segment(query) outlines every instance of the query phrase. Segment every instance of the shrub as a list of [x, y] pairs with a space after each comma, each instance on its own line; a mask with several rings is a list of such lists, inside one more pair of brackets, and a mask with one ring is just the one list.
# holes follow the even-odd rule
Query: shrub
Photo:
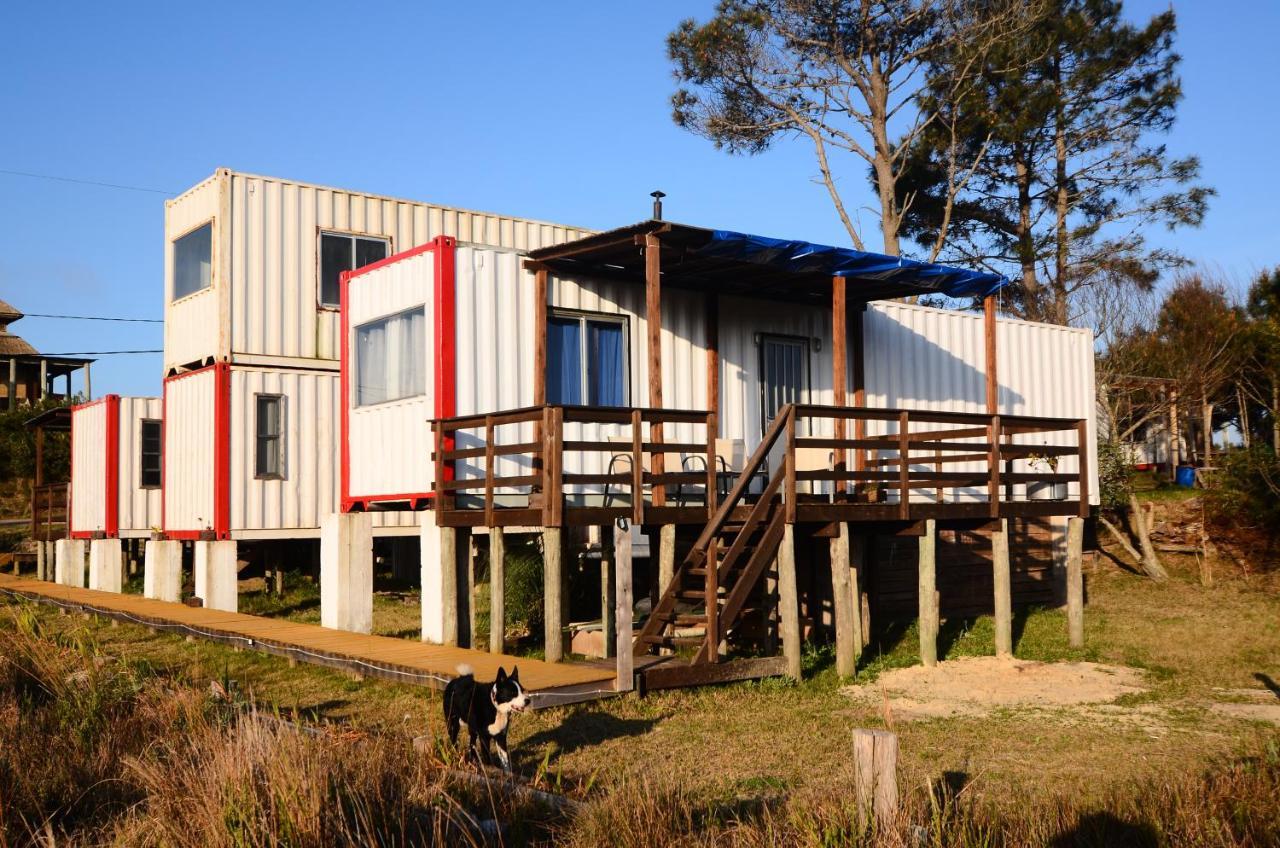
[[1206, 494], [1207, 517], [1222, 530], [1232, 533], [1247, 542], [1250, 538], [1263, 543], [1270, 550], [1280, 538], [1280, 460], [1270, 446], [1260, 445], [1251, 448], [1229, 452], [1220, 457], [1219, 467]]

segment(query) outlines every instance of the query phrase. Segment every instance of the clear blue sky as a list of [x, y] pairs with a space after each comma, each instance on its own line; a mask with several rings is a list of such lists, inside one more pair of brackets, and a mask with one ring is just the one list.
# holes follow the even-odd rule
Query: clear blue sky
[[[12, 2], [0, 9], [6, 49], [0, 55], [0, 168], [180, 192], [219, 166], [595, 228], [631, 223], [648, 215], [650, 189], [668, 191], [667, 217], [692, 223], [845, 244], [845, 236], [819, 185], [808, 149], [796, 142], [756, 158], [729, 157], [670, 123], [668, 100], [672, 86], [663, 37], [683, 16], [707, 17], [711, 2], [387, 4], [273, 3], [60, 4]], [[1169, 148], [1202, 156], [1207, 181], [1220, 191], [1202, 230], [1152, 237], [1241, 277], [1280, 261], [1276, 203], [1280, 188], [1275, 151], [1280, 119], [1271, 105], [1280, 80], [1274, 53], [1280, 5], [1266, 0], [1177, 1], [1186, 98]], [[155, 317], [162, 316], [163, 195], [0, 175], [0, 296], [27, 311]], [[48, 352], [161, 347], [159, 325], [116, 325], [26, 318], [13, 329]], [[94, 368], [94, 392], [159, 393], [159, 356], [105, 357]], [[844, 180], [854, 206], [869, 204], [860, 164]], [[1165, 1], [1129, 0], [1128, 15], [1141, 18], [1167, 7]], [[867, 246], [879, 247], [873, 225]]]

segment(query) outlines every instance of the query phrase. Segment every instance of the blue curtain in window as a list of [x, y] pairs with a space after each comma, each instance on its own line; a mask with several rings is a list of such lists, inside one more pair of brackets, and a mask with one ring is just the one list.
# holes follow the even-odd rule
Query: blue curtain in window
[[589, 404], [603, 406], [623, 406], [625, 386], [622, 325], [617, 323], [593, 322], [587, 321], [590, 353], [588, 365]]
[[548, 318], [547, 339], [547, 402], [553, 404], [578, 405], [582, 403], [581, 379], [582, 357], [580, 323], [576, 318], [553, 318]]

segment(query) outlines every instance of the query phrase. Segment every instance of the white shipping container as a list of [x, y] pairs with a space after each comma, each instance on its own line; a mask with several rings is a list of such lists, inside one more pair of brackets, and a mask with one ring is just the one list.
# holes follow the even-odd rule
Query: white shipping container
[[164, 397], [163, 530], [174, 538], [193, 537], [214, 529], [221, 516], [215, 514], [215, 445], [217, 438], [217, 423], [224, 404], [217, 399], [219, 385], [225, 382], [226, 365], [220, 364], [167, 378], [164, 384]]
[[72, 538], [84, 538], [96, 533], [106, 533], [108, 529], [108, 497], [109, 467], [108, 452], [112, 444], [108, 430], [115, 413], [113, 396], [107, 396], [95, 401], [73, 407], [71, 439], [71, 491], [69, 509], [70, 534]]
[[85, 537], [100, 533], [109, 537], [143, 538], [160, 525], [161, 490], [158, 482], [152, 485], [142, 475], [144, 421], [160, 427], [162, 404], [161, 398], [107, 396], [97, 401], [72, 408], [72, 537]]

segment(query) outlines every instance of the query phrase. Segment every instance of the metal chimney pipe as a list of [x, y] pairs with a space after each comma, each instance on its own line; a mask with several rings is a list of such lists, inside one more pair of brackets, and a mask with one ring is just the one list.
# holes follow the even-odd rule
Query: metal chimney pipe
[[654, 198], [652, 217], [655, 220], [662, 220], [663, 214], [662, 198], [666, 196], [661, 190], [655, 190], [649, 195]]

